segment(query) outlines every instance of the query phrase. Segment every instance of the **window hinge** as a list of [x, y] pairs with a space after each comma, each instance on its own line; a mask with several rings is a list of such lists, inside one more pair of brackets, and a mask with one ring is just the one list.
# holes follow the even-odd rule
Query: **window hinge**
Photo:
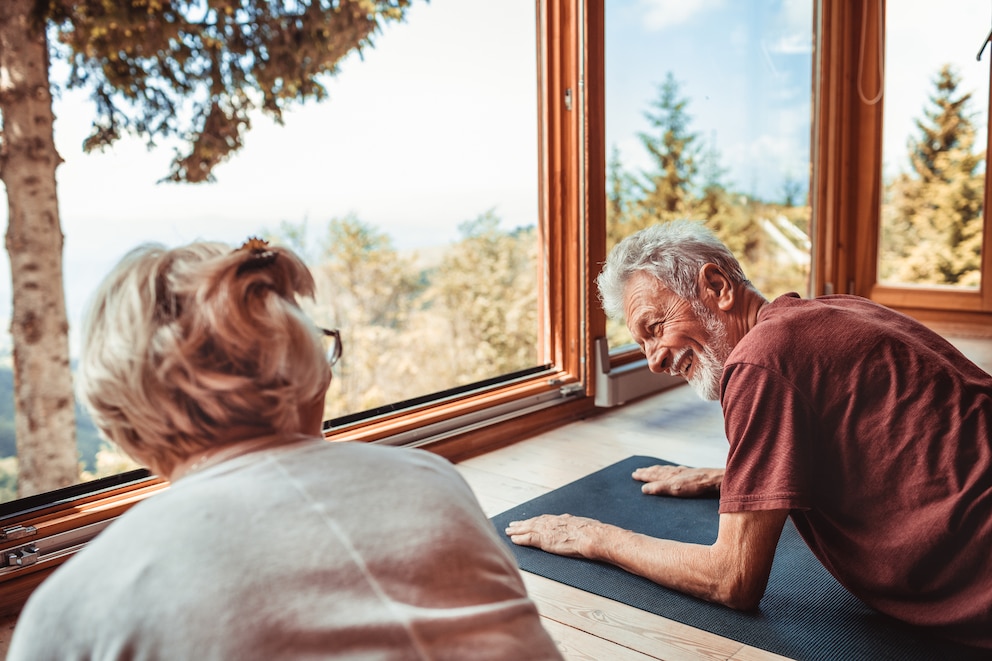
[[40, 549], [32, 543], [22, 547], [8, 550], [4, 552], [4, 558], [3, 567], [26, 567], [34, 564], [38, 559], [40, 555]]
[[568, 397], [584, 395], [585, 393], [585, 386], [581, 383], [578, 382], [562, 386], [559, 390], [562, 397]]
[[565, 96], [564, 100], [565, 102], [565, 107], [567, 111], [571, 111], [573, 106], [573, 93], [571, 88], [567, 88], [565, 91]]
[[0, 529], [0, 541], [11, 541], [33, 535], [37, 533], [37, 529], [33, 526], [14, 525]]

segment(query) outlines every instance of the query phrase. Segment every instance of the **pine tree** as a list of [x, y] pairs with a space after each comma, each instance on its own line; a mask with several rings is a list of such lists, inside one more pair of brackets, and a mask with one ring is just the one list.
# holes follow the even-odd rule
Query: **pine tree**
[[909, 141], [909, 162], [911, 171], [899, 175], [887, 189], [883, 220], [880, 274], [882, 280], [902, 283], [977, 286], [979, 279], [984, 181], [982, 169], [985, 153], [975, 151], [976, 131], [969, 109], [972, 94], [959, 92], [960, 79], [949, 65], [944, 65], [934, 81], [934, 90], [923, 118], [916, 121], [918, 135]]
[[659, 97], [651, 104], [651, 110], [644, 113], [651, 130], [637, 134], [657, 167], [651, 172], [643, 172], [637, 186], [643, 194], [638, 202], [643, 226], [659, 221], [691, 216], [694, 208], [694, 189], [698, 172], [698, 135], [688, 130], [691, 118], [687, 113], [688, 100], [679, 96], [679, 85], [672, 73], [668, 72], [665, 81], [659, 88]]

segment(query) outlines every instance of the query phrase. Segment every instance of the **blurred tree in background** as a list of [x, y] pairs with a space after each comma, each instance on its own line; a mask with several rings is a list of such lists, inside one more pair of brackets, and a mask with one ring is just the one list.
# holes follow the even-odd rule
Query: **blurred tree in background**
[[[388, 235], [354, 217], [331, 220], [321, 259], [311, 267], [318, 282], [318, 299], [309, 311], [317, 323], [341, 329], [345, 352], [337, 367], [326, 399], [325, 420], [361, 412], [466, 385], [535, 365], [537, 357], [538, 300], [537, 269], [537, 238], [534, 228], [502, 230], [498, 215], [491, 210], [460, 226], [461, 239], [428, 256], [395, 250]], [[300, 229], [284, 226], [281, 230], [291, 239], [301, 237]]]
[[407, 327], [417, 294], [423, 288], [413, 260], [398, 254], [388, 234], [351, 216], [330, 221], [322, 259], [314, 269], [321, 295], [316, 320], [324, 325], [340, 329], [346, 352], [340, 364], [328, 394], [328, 417], [369, 409], [406, 397], [396, 397], [397, 384], [403, 387], [409, 382], [409, 371], [416, 368], [403, 359]]
[[909, 284], [955, 285], [973, 287], [979, 286], [983, 212], [985, 150], [976, 150], [976, 128], [970, 112], [971, 94], [959, 92], [960, 79], [948, 64], [938, 72], [924, 117], [915, 121], [919, 133], [908, 142], [910, 171], [897, 176], [886, 189], [883, 215], [879, 275], [880, 281]]

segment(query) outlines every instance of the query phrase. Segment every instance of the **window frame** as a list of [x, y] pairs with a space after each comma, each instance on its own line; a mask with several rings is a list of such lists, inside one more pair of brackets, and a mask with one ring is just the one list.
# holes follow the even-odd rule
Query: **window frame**
[[[982, 284], [977, 292], [935, 287], [897, 287], [877, 282], [877, 256], [881, 218], [882, 172], [882, 115], [885, 99], [869, 107], [857, 95], [858, 74], [865, 89], [878, 89], [883, 63], [878, 61], [885, 36], [885, 0], [817, 0], [815, 10], [814, 92], [814, 96], [812, 205], [813, 209], [813, 295], [847, 293], [869, 298], [927, 323], [937, 323], [988, 333], [992, 320], [992, 179], [986, 175], [982, 259]], [[859, 69], [858, 58], [863, 52], [864, 62]]]
[[[539, 234], [542, 245], [540, 305], [546, 310], [539, 331], [540, 353], [551, 368], [537, 375], [326, 431], [326, 439], [389, 443], [423, 428], [437, 432], [404, 444], [419, 446], [455, 461], [500, 447], [594, 413], [593, 337], [605, 335], [605, 320], [594, 294], [595, 270], [605, 257], [605, 147], [602, 133], [604, 104], [602, 90], [603, 60], [602, 0], [585, 3], [581, 0], [535, 0], [537, 35], [538, 96]], [[48, 537], [111, 520], [148, 496], [168, 488], [166, 481], [154, 475], [0, 518], [0, 550], [6, 568], [10, 555]], [[11, 617], [18, 612], [34, 588], [54, 569], [79, 549], [83, 545], [0, 574], [0, 617]]]

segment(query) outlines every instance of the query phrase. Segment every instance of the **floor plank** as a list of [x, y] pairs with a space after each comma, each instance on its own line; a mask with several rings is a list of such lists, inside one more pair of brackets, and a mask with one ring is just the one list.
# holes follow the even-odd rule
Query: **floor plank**
[[553, 620], [544, 620], [544, 626], [556, 643], [563, 656], [569, 661], [602, 661], [606, 660], [615, 661], [649, 661], [655, 658], [627, 648], [617, 645], [611, 641], [602, 639], [583, 630], [569, 626]]
[[621, 603], [579, 590], [537, 575], [525, 573], [524, 577], [528, 590], [546, 621], [552, 621], [585, 631], [624, 648], [634, 650], [649, 657], [674, 661], [695, 661], [701, 659], [728, 659], [742, 649], [742, 644], [647, 612]]

